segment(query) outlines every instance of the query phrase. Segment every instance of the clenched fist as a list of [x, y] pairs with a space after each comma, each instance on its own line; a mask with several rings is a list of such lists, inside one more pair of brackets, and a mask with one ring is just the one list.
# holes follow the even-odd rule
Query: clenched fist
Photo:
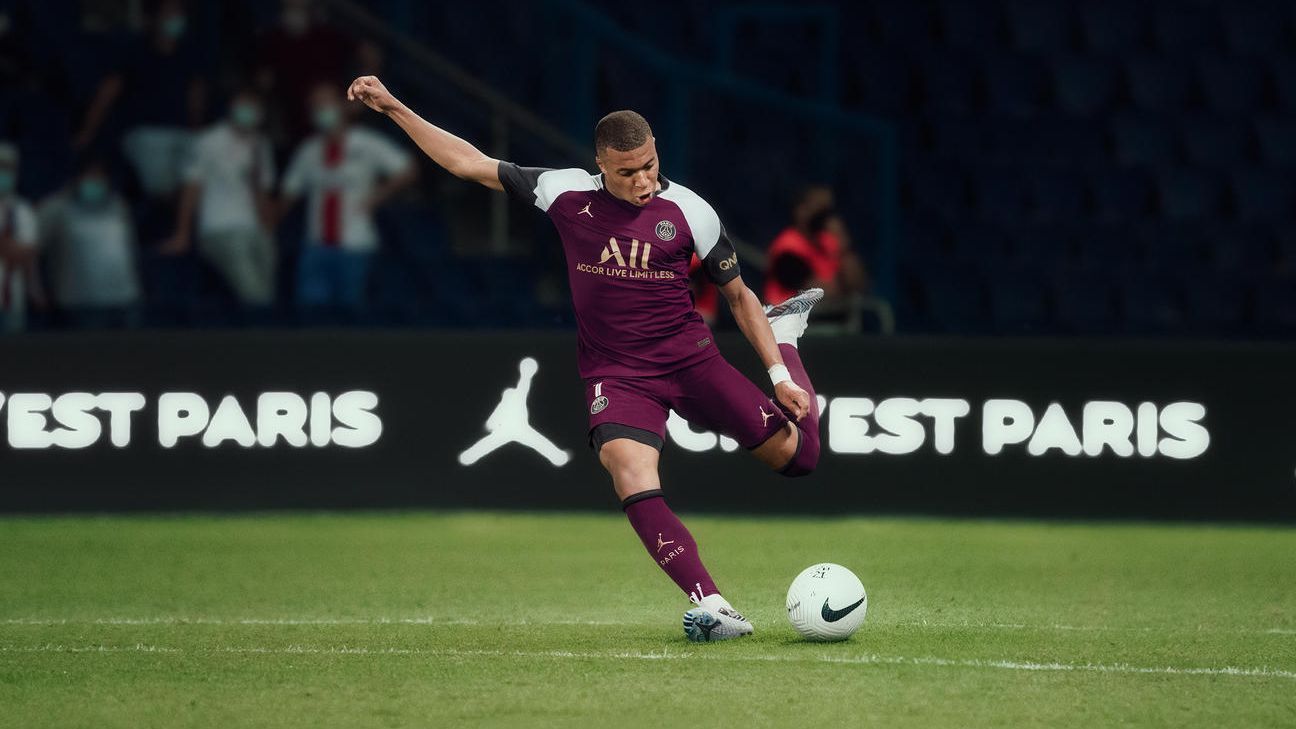
[[790, 380], [784, 380], [774, 387], [776, 399], [795, 416], [795, 420], [799, 421], [810, 413], [811, 404], [809, 394], [803, 389]]
[[375, 111], [386, 114], [400, 107], [400, 102], [392, 95], [381, 81], [376, 76], [363, 76], [356, 79], [348, 88], [347, 95], [348, 100], [362, 102]]

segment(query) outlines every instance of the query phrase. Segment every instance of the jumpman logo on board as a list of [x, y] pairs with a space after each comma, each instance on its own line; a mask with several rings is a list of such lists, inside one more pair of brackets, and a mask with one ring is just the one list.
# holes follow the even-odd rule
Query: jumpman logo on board
[[530, 424], [527, 402], [531, 382], [538, 370], [537, 360], [527, 356], [519, 364], [520, 378], [517, 386], [505, 389], [498, 404], [485, 423], [487, 435], [459, 455], [458, 460], [463, 466], [471, 466], [485, 456], [508, 443], [517, 443], [535, 451], [557, 467], [563, 466], [571, 460], [571, 454], [559, 448]]

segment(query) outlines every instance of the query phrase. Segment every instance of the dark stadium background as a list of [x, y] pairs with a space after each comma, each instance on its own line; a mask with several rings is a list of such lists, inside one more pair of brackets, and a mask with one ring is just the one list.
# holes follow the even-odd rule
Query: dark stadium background
[[[200, 252], [167, 250], [176, 226], [176, 197], [148, 196], [130, 153], [134, 130], [184, 104], [183, 132], [228, 123], [237, 93], [252, 88], [264, 97], [264, 132], [280, 180], [311, 125], [304, 102], [318, 81], [339, 92], [357, 74], [377, 74], [413, 109], [496, 157], [530, 166], [592, 166], [592, 123], [611, 109], [637, 108], [653, 123], [665, 171], [712, 202], [735, 242], [748, 285], [763, 294], [771, 241], [791, 223], [793, 195], [807, 184], [826, 185], [868, 281], [817, 314], [804, 346], [826, 398], [968, 400], [955, 455], [936, 453], [932, 419], [907, 454], [869, 452], [849, 439], [885, 431], [876, 418], [826, 417], [817, 501], [789, 503], [782, 482], [744, 464], [752, 509], [784, 510], [1291, 519], [1296, 510], [1292, 481], [1296, 391], [1288, 377], [1296, 300], [1296, 5], [1274, 2], [894, 1], [800, 3], [358, 2], [341, 0], [45, 2], [0, 0], [0, 141], [19, 152], [17, 191], [41, 216], [79, 191], [74, 182], [88, 160], [102, 160], [135, 228], [130, 255], [142, 295], [113, 312], [34, 304], [3, 339], [3, 393], [141, 392], [148, 400], [129, 448], [100, 440], [82, 452], [20, 448], [11, 405], [0, 509], [320, 506], [605, 507], [590, 491], [603, 477], [585, 446], [580, 384], [570, 358], [576, 340], [561, 247], [546, 217], [437, 169], [385, 118], [353, 103], [354, 121], [417, 158], [418, 180], [377, 209], [379, 243], [360, 308], [302, 308], [296, 268], [307, 246], [307, 206], [297, 205], [272, 232], [278, 264], [270, 305], [242, 305]], [[388, 430], [361, 453], [305, 447], [159, 446], [147, 421], [163, 391], [199, 392], [213, 407], [232, 393], [254, 423], [259, 393], [375, 391]], [[577, 463], [543, 473], [563, 489], [527, 489], [529, 473], [550, 467], [531, 450], [510, 444], [470, 469], [453, 458], [476, 439], [523, 357], [540, 357], [529, 417]], [[1082, 416], [1090, 402], [1201, 408], [1209, 445], [1182, 461], [1160, 450], [1120, 456]], [[980, 449], [981, 405], [997, 398], [1024, 401], [1053, 445], [1028, 457], [1024, 440], [998, 455]], [[725, 511], [727, 500], [704, 490], [739, 457], [672, 447], [663, 465], [683, 504]], [[748, 373], [758, 364], [721, 305], [715, 323], [727, 356]], [[64, 264], [42, 244], [32, 274], [49, 289]], [[184, 52], [161, 61], [143, 52], [169, 26]], [[114, 78], [125, 88], [95, 129], [86, 121]], [[1051, 405], [1067, 413], [1062, 432], [1042, 427]], [[1166, 421], [1144, 423], [1153, 438], [1179, 438]], [[509, 496], [477, 487], [489, 480], [509, 482]]]
[[[496, 155], [533, 165], [587, 164], [591, 122], [607, 110], [631, 106], [655, 123], [666, 170], [710, 198], [743, 246], [744, 272], [760, 291], [761, 251], [786, 222], [787, 196], [802, 181], [829, 182], [898, 333], [1284, 338], [1296, 328], [1296, 179], [1296, 34], [1292, 4], [1277, 2], [1016, 2], [586, 3], [572, 1], [440, 3], [318, 2], [332, 26], [367, 48], [341, 65], [346, 71], [375, 70], [415, 109]], [[571, 328], [557, 243], [544, 218], [503, 205], [424, 164], [421, 184], [382, 212], [383, 247], [375, 265], [363, 326]], [[36, 203], [72, 178], [80, 150], [71, 145], [96, 86], [142, 38], [150, 1], [0, 2], [0, 138], [15, 142], [23, 155], [18, 191]], [[219, 282], [192, 259], [163, 259], [154, 250], [171, 230], [153, 211], [136, 210], [143, 286], [141, 327], [296, 326], [290, 271], [302, 235], [296, 218], [277, 231], [283, 262], [276, 308], [250, 314], [233, 308]], [[227, 96], [257, 74], [258, 44], [279, 18], [277, 3], [192, 1], [186, 41], [200, 49], [210, 89], [206, 123], [223, 118]], [[126, 191], [134, 184], [119, 149], [131, 110], [118, 106], [94, 143]], [[58, 311], [32, 313], [29, 329], [60, 329]], [[276, 135], [280, 171], [292, 148]], [[389, 134], [397, 131], [370, 114], [361, 119]], [[879, 327], [870, 307], [861, 328]]]
[[[0, 727], [568, 727], [1003, 726], [1292, 727], [1296, 721], [1296, 0], [0, 0]], [[593, 127], [609, 111], [634, 108], [652, 122], [663, 172], [714, 205], [756, 294], [797, 272], [777, 255], [801, 196], [800, 221], [846, 241], [839, 294], [817, 304], [798, 349], [822, 402], [818, 467], [805, 479], [777, 476], [730, 439], [672, 417], [659, 464], [664, 503], [680, 515], [722, 593], [756, 628], [742, 640], [692, 644], [681, 631], [690, 602], [659, 567], [693, 543], [626, 517], [587, 436], [592, 402], [577, 371], [577, 337], [561, 243], [545, 215], [438, 169], [387, 119], [355, 102], [353, 136], [314, 148], [322, 216], [299, 203], [264, 236], [246, 188], [273, 163], [275, 194], [313, 125], [335, 123], [327, 102], [359, 75], [376, 74], [411, 109], [498, 158], [529, 166], [594, 168]], [[787, 619], [793, 577], [827, 561], [859, 576], [868, 602], [816, 594], [809, 606], [858, 604], [867, 621], [848, 641], [806, 642]], [[316, 233], [361, 185], [337, 170], [355, 154], [406, 183], [376, 209], [379, 246], [369, 259]], [[220, 193], [185, 247], [171, 176], [186, 167]], [[720, 303], [710, 344], [763, 389], [764, 366]], [[304, 295], [330, 280], [366, 283], [358, 306]], [[229, 127], [256, 120], [249, 92], [263, 97], [263, 156]], [[694, 280], [697, 307], [710, 317], [714, 292]], [[277, 259], [269, 301], [263, 295], [268, 251]], [[834, 194], [836, 217], [823, 215], [824, 186]]]

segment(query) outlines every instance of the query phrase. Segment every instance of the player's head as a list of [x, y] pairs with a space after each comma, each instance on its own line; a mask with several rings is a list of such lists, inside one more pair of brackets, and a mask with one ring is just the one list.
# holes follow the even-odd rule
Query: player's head
[[301, 35], [310, 29], [313, 19], [313, 9], [311, 0], [281, 0], [281, 22], [285, 30], [291, 35]]
[[235, 93], [231, 99], [229, 108], [230, 120], [235, 128], [243, 132], [252, 132], [260, 128], [263, 118], [263, 107], [261, 97], [254, 89], [246, 88]]
[[77, 166], [77, 176], [75, 180], [74, 193], [77, 201], [84, 205], [93, 207], [101, 205], [109, 201], [112, 194], [112, 190], [108, 168], [101, 156], [89, 155], [82, 159]]
[[313, 123], [317, 130], [325, 134], [331, 134], [342, 129], [348, 122], [342, 89], [339, 85], [331, 83], [319, 83], [313, 87], [307, 102]]
[[792, 199], [792, 222], [795, 227], [807, 230], [817, 231], [823, 228], [827, 221], [834, 213], [834, 196], [831, 188], [822, 184], [810, 184], [800, 187]]
[[152, 19], [154, 32], [157, 38], [166, 41], [174, 41], [183, 36], [187, 28], [187, 19], [185, 3], [181, 0], [161, 0], [156, 5]]
[[7, 197], [16, 190], [19, 155], [16, 145], [5, 142], [0, 142], [0, 199]]
[[648, 204], [657, 190], [659, 168], [655, 143], [650, 126], [643, 116], [633, 111], [624, 110], [610, 113], [599, 121], [595, 129], [596, 163], [604, 175], [604, 186], [613, 196], [639, 206]]

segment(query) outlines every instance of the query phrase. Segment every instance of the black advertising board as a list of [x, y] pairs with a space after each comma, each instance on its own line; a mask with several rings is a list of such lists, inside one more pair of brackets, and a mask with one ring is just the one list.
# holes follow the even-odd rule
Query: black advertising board
[[[587, 403], [576, 369], [573, 333], [307, 332], [231, 332], [29, 336], [0, 340], [0, 509], [8, 511], [404, 507], [600, 509], [616, 507], [609, 481], [586, 444]], [[821, 421], [822, 455], [817, 473], [797, 481], [774, 475], [726, 439], [672, 419], [662, 462], [663, 486], [680, 509], [799, 514], [885, 513], [1292, 520], [1296, 513], [1296, 347], [1278, 344], [847, 338], [807, 338], [801, 351], [825, 407]], [[739, 336], [721, 336], [721, 349], [736, 366], [766, 384], [754, 354]]]

